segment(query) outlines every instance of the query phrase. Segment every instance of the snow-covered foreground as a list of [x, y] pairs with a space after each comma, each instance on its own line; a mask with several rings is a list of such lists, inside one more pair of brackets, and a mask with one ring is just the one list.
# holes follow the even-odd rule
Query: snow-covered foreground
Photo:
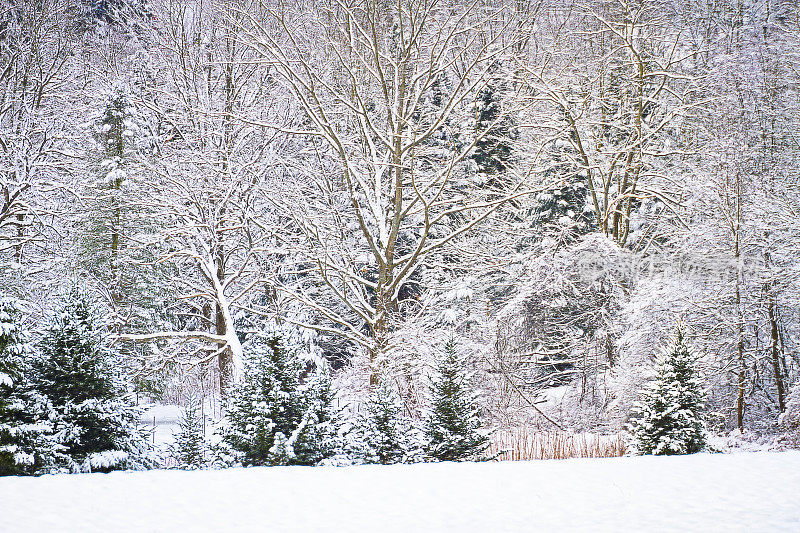
[[49, 476], [38, 478], [0, 478], [0, 532], [250, 531], [269, 532], [323, 531], [340, 532], [426, 532], [637, 531], [800, 531], [800, 452], [713, 455], [466, 464], [431, 464], [334, 468], [260, 468], [186, 472], [176, 471]]

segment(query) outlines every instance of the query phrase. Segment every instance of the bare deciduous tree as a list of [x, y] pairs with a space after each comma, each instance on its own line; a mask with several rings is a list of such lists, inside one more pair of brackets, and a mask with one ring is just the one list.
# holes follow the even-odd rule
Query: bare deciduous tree
[[69, 3], [57, 1], [38, 3], [4, 1], [0, 6], [0, 167], [0, 254], [11, 252], [17, 263], [21, 262], [25, 245], [39, 238], [43, 223], [39, 196], [59, 187], [59, 178], [72, 160], [64, 142], [66, 135], [59, 112], [68, 101], [66, 65], [76, 44], [73, 34], [74, 21], [69, 18]]
[[[182, 327], [178, 330], [126, 335], [122, 338], [137, 341], [168, 340], [190, 342], [191, 349], [173, 351], [171, 358], [192, 364], [204, 361], [218, 360], [221, 390], [223, 397], [241, 374], [243, 353], [235, 321], [236, 310], [247, 307], [252, 296], [260, 291], [270, 266], [261, 263], [272, 232], [269, 206], [264, 195], [264, 183], [270, 166], [276, 163], [277, 132], [251, 124], [273, 119], [279, 101], [268, 96], [273, 84], [240, 41], [236, 21], [239, 15], [230, 4], [203, 1], [184, 4], [165, 2], [158, 13], [163, 25], [154, 36], [166, 80], [157, 101], [141, 102], [160, 118], [163, 129], [158, 155], [149, 164], [152, 180], [141, 204], [160, 217], [162, 229], [144, 240], [157, 263], [171, 265], [177, 291], [176, 314], [183, 317]], [[160, 351], [155, 363], [162, 364], [165, 356]]]
[[[299, 179], [283, 196], [275, 199], [275, 206], [296, 224], [295, 248], [316, 282], [322, 282], [337, 305], [316, 297], [301, 286], [282, 285], [285, 291], [326, 319], [336, 331], [369, 351], [373, 367], [371, 382], [377, 381], [376, 367], [388, 348], [403, 286], [433, 252], [456, 237], [471, 230], [512, 197], [521, 193], [519, 181], [492, 195], [458, 179], [458, 170], [485, 130], [461, 147], [449, 127], [484, 81], [492, 63], [507, 47], [503, 31], [510, 22], [500, 22], [503, 8], [479, 9], [478, 4], [429, 0], [391, 3], [342, 0], [287, 8], [260, 4], [261, 11], [247, 14], [248, 43], [264, 62], [271, 64], [299, 103], [306, 121], [289, 132], [311, 137], [310, 155], [317, 159], [312, 172], [299, 171]], [[429, 102], [437, 84], [449, 84], [441, 101]], [[437, 134], [448, 140], [446, 149], [432, 149], [429, 142]], [[482, 31], [490, 26], [500, 29], [491, 33]]]
[[[683, 46], [681, 30], [673, 27], [668, 3], [657, 0], [623, 1], [571, 4], [570, 9], [558, 10], [557, 20], [542, 37], [543, 48], [536, 51], [544, 58], [533, 67], [522, 63], [531, 100], [550, 103], [537, 127], [554, 138], [553, 149], [569, 158], [568, 165], [561, 164], [559, 171], [565, 179], [573, 176], [586, 181], [597, 227], [624, 246], [630, 241], [632, 213], [646, 200], [655, 199], [668, 206], [674, 206], [676, 189], [662, 171], [661, 162], [693, 151], [692, 137], [680, 134], [680, 123], [705, 101], [697, 96], [694, 80], [682, 72], [682, 65], [695, 54]], [[636, 240], [645, 241], [653, 236], [643, 233]], [[558, 148], [565, 142], [571, 148], [565, 151]], [[578, 32], [568, 31], [576, 26], [582, 29]]]

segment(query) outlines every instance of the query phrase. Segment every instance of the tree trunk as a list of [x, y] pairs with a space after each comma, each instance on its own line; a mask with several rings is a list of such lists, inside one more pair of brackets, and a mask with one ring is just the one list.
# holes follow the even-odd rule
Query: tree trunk
[[24, 214], [16, 214], [17, 224], [17, 235], [19, 243], [15, 247], [15, 260], [18, 264], [22, 264], [22, 252], [24, 236], [25, 232], [24, 231]]
[[388, 265], [383, 264], [379, 269], [379, 278], [376, 290], [375, 322], [373, 327], [374, 345], [370, 355], [370, 378], [369, 383], [371, 388], [379, 385], [382, 372], [385, 362], [383, 358], [388, 347], [388, 343], [389, 327], [388, 323], [391, 306], [390, 296], [387, 287], [390, 276]]
[[741, 288], [742, 282], [742, 272], [740, 242], [741, 216], [741, 178], [737, 171], [734, 194], [735, 198], [735, 221], [733, 225], [734, 255], [736, 271], [735, 290], [735, 301], [737, 317], [737, 354], [739, 369], [737, 379], [737, 426], [740, 431], [744, 431], [745, 397], [745, 388], [747, 367], [744, 355], [744, 318], [742, 308]]
[[[219, 379], [220, 396], [223, 400], [228, 398], [232, 386], [233, 368], [232, 354], [230, 348], [227, 348], [218, 355]], [[223, 308], [218, 301], [216, 305], [215, 324], [216, 334], [223, 336], [227, 334], [227, 324]], [[223, 252], [222, 254], [221, 244], [217, 259], [217, 270], [216, 274], [218, 280], [224, 280]]]
[[112, 216], [111, 239], [111, 252], [110, 265], [111, 281], [112, 285], [111, 290], [111, 296], [115, 307], [121, 298], [121, 282], [119, 272], [120, 231], [122, 220], [121, 206], [119, 196], [122, 183], [121, 177], [114, 180], [112, 195]]
[[769, 293], [768, 314], [770, 323], [771, 347], [772, 364], [777, 388], [778, 401], [780, 412], [784, 412], [786, 408], [785, 401], [785, 389], [783, 381], [783, 376], [781, 370], [780, 361], [778, 325], [776, 314], [776, 300], [774, 294]]

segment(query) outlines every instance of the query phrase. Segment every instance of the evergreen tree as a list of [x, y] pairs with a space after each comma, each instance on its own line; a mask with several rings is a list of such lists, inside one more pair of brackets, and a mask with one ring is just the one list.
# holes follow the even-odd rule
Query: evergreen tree
[[125, 308], [125, 327], [131, 332], [153, 328], [165, 323], [174, 324], [176, 318], [165, 302], [173, 297], [175, 272], [173, 266], [156, 262], [160, 245], [142, 246], [152, 234], [160, 229], [164, 220], [158, 220], [146, 198], [153, 193], [153, 184], [143, 177], [142, 165], [155, 148], [151, 125], [133, 102], [145, 95], [155, 97], [149, 90], [146, 64], [142, 73], [135, 76], [133, 82], [117, 80], [102, 98], [102, 106], [91, 126], [90, 174], [95, 177], [86, 190], [87, 212], [81, 216], [84, 231], [80, 258], [81, 266], [106, 289], [114, 312]]
[[786, 430], [786, 435], [781, 439], [793, 446], [800, 446], [800, 380], [798, 380], [790, 389], [788, 394], [786, 408], [785, 412], [780, 415], [779, 420], [780, 425]]
[[205, 463], [205, 456], [204, 423], [200, 410], [200, 400], [193, 394], [188, 398], [179, 423], [180, 431], [176, 438], [174, 446], [174, 455], [179, 468], [188, 469], [202, 468]]
[[102, 114], [98, 117], [95, 134], [98, 179], [89, 192], [93, 201], [90, 217], [86, 217], [87, 229], [85, 248], [82, 258], [85, 267], [108, 286], [115, 304], [122, 298], [122, 288], [126, 281], [123, 269], [126, 244], [123, 237], [130, 231], [132, 212], [128, 175], [129, 161], [133, 155], [136, 132], [135, 112], [130, 100], [127, 87], [118, 82], [107, 96]]
[[451, 339], [446, 343], [444, 356], [438, 363], [438, 377], [433, 384], [432, 407], [426, 421], [425, 434], [427, 441], [427, 454], [440, 461], [454, 461], [478, 459], [488, 447], [489, 439], [481, 430], [482, 425], [478, 405], [477, 396], [469, 390], [464, 373], [464, 361], [457, 353], [455, 340]]
[[86, 296], [73, 293], [42, 340], [41, 347], [43, 355], [37, 377], [39, 390], [45, 394], [55, 409], [54, 428], [62, 450], [61, 467], [71, 472], [87, 472], [145, 468], [151, 466], [150, 450], [146, 437], [137, 426], [138, 411], [126, 392], [120, 378], [114, 371], [116, 361], [113, 353], [103, 346], [100, 330], [96, 326], [90, 303]]
[[535, 226], [538, 236], [548, 233], [565, 234], [570, 241], [593, 230], [595, 226], [587, 199], [589, 195], [585, 181], [579, 178], [569, 180], [564, 180], [561, 184], [550, 189], [539, 193], [535, 196], [529, 219]]
[[419, 441], [412, 421], [402, 414], [402, 406], [399, 398], [393, 388], [383, 379], [380, 385], [373, 390], [365, 405], [365, 413], [359, 417], [357, 428], [354, 432], [350, 452], [359, 462], [370, 464], [390, 464], [416, 462], [421, 459]]
[[[562, 139], [556, 139], [546, 145], [546, 156], [550, 162], [542, 176], [542, 183], [553, 185], [535, 195], [528, 214], [525, 218], [525, 225], [532, 225], [534, 240], [539, 240], [548, 234], [561, 240], [572, 241], [597, 229], [597, 220], [592, 207], [586, 178], [581, 167], [574, 162], [580, 158], [573, 144], [576, 140], [574, 136], [568, 142]], [[528, 239], [524, 239], [523, 246], [530, 244]], [[565, 122], [568, 117], [564, 115]]]
[[330, 378], [327, 373], [319, 371], [309, 377], [306, 383], [301, 389], [306, 400], [306, 412], [300, 428], [294, 430], [297, 436], [293, 444], [293, 453], [297, 464], [309, 464], [316, 465], [333, 456], [340, 448], [337, 432], [339, 420], [339, 414], [334, 407], [334, 396]]
[[701, 380], [697, 374], [698, 357], [685, 341], [683, 331], [679, 328], [674, 342], [661, 353], [657, 360], [654, 379], [640, 392], [641, 399], [634, 408], [635, 417], [630, 428], [634, 445], [639, 454], [666, 455], [689, 454], [699, 452], [705, 445], [704, 427], [701, 416], [704, 403], [704, 394]]
[[31, 371], [27, 360], [32, 357], [31, 348], [27, 340], [27, 334], [22, 326], [16, 301], [8, 298], [0, 298], [0, 475], [22, 475], [48, 472], [52, 467], [55, 455], [50, 420], [51, 408], [46, 399], [32, 388], [26, 377]]
[[478, 93], [475, 104], [476, 124], [476, 131], [481, 137], [477, 140], [472, 158], [477, 167], [478, 175], [482, 180], [484, 186], [495, 192], [503, 190], [508, 184], [506, 174], [513, 161], [514, 143], [519, 137], [516, 120], [504, 107], [504, 102], [508, 96], [509, 88], [503, 68], [500, 63], [495, 63], [490, 71], [491, 77], [486, 84]]
[[[0, 301], [0, 356], [0, 386], [5, 393], [10, 394], [10, 391], [17, 387], [23, 376], [22, 368], [24, 364], [23, 356], [26, 350], [22, 329], [18, 321], [18, 311], [16, 301], [3, 297]], [[11, 397], [4, 394], [0, 399], [0, 412], [6, 412], [11, 403]]]
[[335, 416], [331, 404], [332, 397], [328, 380], [320, 372], [301, 383], [304, 367], [295, 351], [286, 349], [278, 335], [259, 337], [250, 342], [252, 353], [245, 370], [244, 378], [233, 392], [226, 417], [227, 424], [222, 433], [223, 442], [244, 466], [279, 465], [314, 465], [335, 454]]
[[135, 27], [137, 19], [148, 20], [147, 0], [85, 0], [80, 4], [81, 10], [77, 20], [82, 30], [90, 30], [94, 28], [105, 26]]

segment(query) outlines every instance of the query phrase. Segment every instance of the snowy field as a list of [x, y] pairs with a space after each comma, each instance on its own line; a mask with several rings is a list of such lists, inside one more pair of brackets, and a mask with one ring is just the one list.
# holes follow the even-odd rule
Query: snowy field
[[248, 531], [271, 532], [448, 532], [471, 533], [551, 531], [771, 531], [800, 532], [800, 452], [664, 457], [637, 457], [503, 463], [454, 463], [336, 468], [283, 467], [184, 472], [176, 471], [47, 476], [39, 478], [0, 478], [0, 532], [193, 532]]

